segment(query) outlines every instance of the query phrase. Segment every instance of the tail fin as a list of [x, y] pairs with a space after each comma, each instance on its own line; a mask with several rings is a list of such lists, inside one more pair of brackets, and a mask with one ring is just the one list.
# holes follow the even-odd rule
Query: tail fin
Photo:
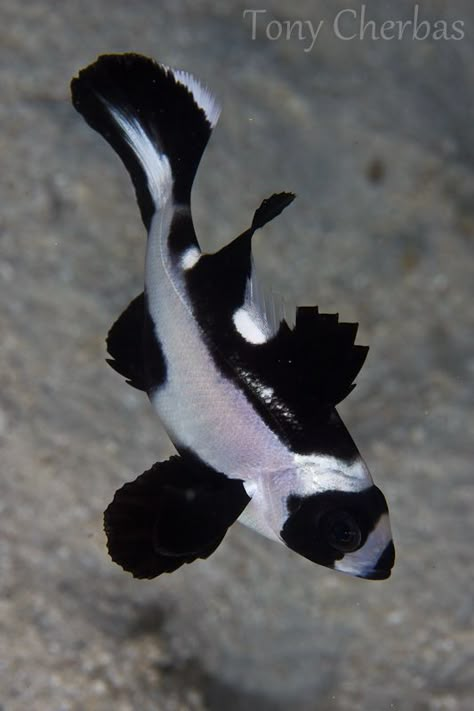
[[189, 204], [192, 184], [200, 159], [219, 116], [220, 109], [212, 95], [191, 75], [181, 71], [175, 71], [139, 54], [102, 55], [96, 62], [81, 71], [71, 84], [73, 105], [91, 127], [102, 135], [119, 155], [131, 175], [143, 221], [148, 230], [154, 212], [172, 197], [174, 204]]

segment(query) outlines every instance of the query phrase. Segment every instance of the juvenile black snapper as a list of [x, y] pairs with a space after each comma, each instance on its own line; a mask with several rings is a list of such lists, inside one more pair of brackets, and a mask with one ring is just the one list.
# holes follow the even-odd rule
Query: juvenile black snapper
[[142, 218], [148, 233], [144, 292], [135, 298], [108, 333], [107, 343], [111, 366], [133, 386], [147, 393], [179, 454], [157, 465], [117, 491], [104, 516], [109, 552], [114, 561], [138, 578], [151, 578], [212, 554], [236, 519], [316, 563], [363, 578], [387, 579], [395, 560], [387, 504], [334, 407], [348, 395], [369, 349], [354, 344], [358, 324], [340, 323], [336, 314], [319, 314], [317, 307], [297, 308], [295, 323], [291, 328], [281, 314], [266, 303], [257, 284], [252, 264], [251, 239], [255, 231], [281, 212], [295, 197], [290, 193], [273, 194], [257, 209], [250, 228], [215, 254], [202, 254], [195, 234], [190, 209], [191, 189], [196, 170], [220, 111], [214, 97], [190, 74], [170, 69], [138, 54], [104, 55], [72, 81], [73, 104], [93, 129], [99, 132], [120, 156], [133, 181]]

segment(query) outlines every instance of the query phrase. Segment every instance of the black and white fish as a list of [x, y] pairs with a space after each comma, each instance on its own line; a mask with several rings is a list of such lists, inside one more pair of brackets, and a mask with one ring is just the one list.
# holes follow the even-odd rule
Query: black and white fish
[[90, 126], [104, 137], [121, 158], [133, 181], [142, 218], [148, 233], [144, 292], [135, 298], [108, 333], [107, 343], [111, 366], [134, 387], [145, 391], [160, 417], [178, 453], [119, 489], [104, 515], [111, 558], [137, 578], [151, 578], [212, 554], [236, 519], [316, 563], [362, 578], [387, 579], [395, 560], [387, 504], [335, 408], [349, 393], [369, 349], [354, 344], [358, 324], [340, 323], [337, 314], [321, 314], [316, 307], [299, 307], [292, 326], [263, 297], [252, 266], [251, 236], [292, 202], [294, 194], [280, 192], [263, 201], [247, 230], [215, 254], [202, 254], [193, 226], [190, 203], [192, 183], [203, 152], [221, 111], [213, 95], [189, 73], [170, 69], [138, 54], [104, 55], [72, 81], [73, 104]]

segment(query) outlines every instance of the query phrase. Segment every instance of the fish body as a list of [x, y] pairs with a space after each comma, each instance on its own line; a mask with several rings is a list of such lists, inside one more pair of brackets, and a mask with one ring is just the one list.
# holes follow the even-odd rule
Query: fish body
[[251, 243], [254, 233], [292, 203], [293, 193], [278, 193], [263, 201], [247, 230], [214, 254], [201, 253], [191, 217], [191, 188], [199, 162], [221, 111], [213, 95], [190, 74], [170, 69], [138, 54], [104, 55], [71, 82], [73, 104], [87, 122], [110, 143], [131, 175], [147, 237], [144, 290], [131, 303], [108, 333], [109, 362], [131, 385], [147, 393], [178, 453], [120, 488], [103, 516], [111, 558], [136, 577], [148, 579], [209, 555], [217, 548], [231, 524], [238, 520], [317, 563], [360, 577], [382, 579], [389, 576], [395, 557], [387, 505], [335, 408], [349, 393], [368, 351], [354, 343], [358, 324], [341, 323], [336, 314], [320, 314], [317, 307], [298, 307], [294, 325], [290, 326], [279, 309], [263, 296], [252, 262]]

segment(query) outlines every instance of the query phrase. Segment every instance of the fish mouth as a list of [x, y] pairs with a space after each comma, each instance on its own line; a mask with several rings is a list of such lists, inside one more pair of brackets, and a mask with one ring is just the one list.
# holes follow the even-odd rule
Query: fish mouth
[[362, 579], [375, 580], [384, 580], [390, 577], [395, 560], [395, 551], [393, 541], [389, 541], [379, 557], [372, 566], [370, 564], [364, 565], [359, 561], [350, 561], [350, 556], [347, 556], [348, 559], [346, 563], [344, 559], [335, 563], [334, 568], [339, 571]]
[[375, 567], [370, 571], [360, 576], [361, 577], [372, 580], [383, 580], [389, 578], [395, 561], [395, 550], [393, 541], [390, 541], [387, 545], [379, 558]]
[[391, 569], [375, 569], [367, 573], [362, 574], [358, 577], [365, 579], [372, 580], [385, 580], [391, 576]]

